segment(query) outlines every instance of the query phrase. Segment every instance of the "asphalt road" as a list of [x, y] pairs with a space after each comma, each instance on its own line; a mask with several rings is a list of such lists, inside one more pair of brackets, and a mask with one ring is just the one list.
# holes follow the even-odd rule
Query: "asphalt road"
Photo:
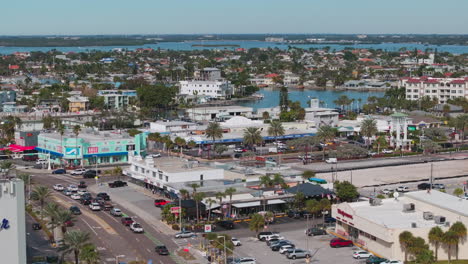
[[[154, 251], [154, 245], [165, 244], [172, 253], [178, 246], [167, 236], [156, 230], [142, 219], [136, 219], [145, 229], [145, 234], [134, 234], [129, 228], [122, 225], [119, 217], [113, 217], [107, 211], [92, 212], [88, 207], [83, 205], [60, 193], [54, 191], [57, 202], [67, 208], [72, 205], [77, 205], [84, 214], [75, 217], [75, 228], [89, 232], [92, 234], [93, 241], [100, 251], [102, 263], [116, 263], [116, 256], [121, 256], [117, 259], [123, 262], [127, 262], [133, 260], [151, 260], [155, 263], [168, 264], [177, 263], [173, 256], [159, 256]], [[56, 183], [60, 183], [64, 185], [77, 184], [83, 179], [76, 178], [66, 175], [37, 174], [34, 178], [35, 182], [51, 187]], [[119, 208], [125, 213], [130, 211], [118, 204], [113, 205]], [[93, 184], [95, 180], [86, 180], [88, 184]]]

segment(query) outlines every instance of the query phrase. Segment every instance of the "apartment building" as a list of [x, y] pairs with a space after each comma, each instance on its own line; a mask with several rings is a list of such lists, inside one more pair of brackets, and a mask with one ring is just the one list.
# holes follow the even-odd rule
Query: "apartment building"
[[426, 96], [439, 99], [439, 103], [445, 104], [449, 99], [453, 99], [457, 97], [464, 97], [468, 99], [468, 78], [432, 78], [422, 77], [420, 78], [404, 78], [399, 81], [399, 87], [405, 87], [406, 91], [406, 98], [409, 100], [418, 100], [423, 97]]
[[189, 95], [208, 96], [211, 98], [229, 98], [233, 92], [233, 87], [229, 80], [220, 79], [218, 80], [187, 80], [179, 82], [180, 86], [180, 90], [179, 95]]

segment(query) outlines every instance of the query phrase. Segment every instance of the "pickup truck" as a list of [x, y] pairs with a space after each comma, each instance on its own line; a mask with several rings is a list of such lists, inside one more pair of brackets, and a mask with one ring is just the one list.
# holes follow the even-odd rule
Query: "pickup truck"
[[115, 182], [108, 183], [108, 186], [111, 188], [115, 188], [127, 186], [127, 182], [121, 181], [113, 181]]

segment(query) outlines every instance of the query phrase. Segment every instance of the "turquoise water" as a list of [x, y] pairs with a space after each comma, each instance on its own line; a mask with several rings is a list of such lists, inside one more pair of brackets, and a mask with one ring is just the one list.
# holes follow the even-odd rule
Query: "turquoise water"
[[[385, 94], [382, 92], [368, 92], [346, 91], [317, 90], [290, 90], [289, 95], [289, 100], [294, 101], [299, 101], [303, 107], [308, 107], [308, 103], [311, 98], [318, 98], [326, 104], [326, 107], [331, 107], [333, 108], [338, 107], [332, 102], [342, 95], [345, 95], [352, 99], [356, 100], [352, 108], [357, 108], [358, 99], [361, 98], [361, 106], [366, 102], [368, 97], [373, 96], [381, 97]], [[239, 103], [239, 105], [253, 107], [254, 109], [261, 108], [265, 108], [278, 106], [279, 102], [279, 90], [262, 89], [258, 92], [264, 95], [264, 99], [257, 101], [247, 101]]]
[[256, 48], [273, 48], [286, 49], [291, 46], [307, 49], [310, 48], [321, 48], [327, 46], [332, 47], [330, 49], [341, 50], [347, 47], [356, 48], [380, 49], [390, 51], [397, 51], [401, 48], [406, 48], [409, 50], [413, 50], [416, 48], [422, 50], [429, 48], [436, 49], [440, 52], [448, 52], [456, 54], [468, 53], [468, 46], [454, 45], [429, 45], [405, 43], [393, 43], [371, 44], [342, 45], [334, 44], [308, 44], [300, 45], [275, 43], [260, 41], [224, 41], [202, 41], [180, 42], [163, 42], [156, 44], [149, 44], [141, 46], [109, 46], [77, 47], [0, 47], [0, 54], [10, 54], [16, 52], [20, 52], [41, 51], [46, 52], [55, 49], [64, 52], [85, 52], [93, 50], [109, 51], [115, 48], [122, 48], [130, 50], [134, 50], [138, 48], [144, 48], [180, 50], [225, 49], [231, 50], [238, 47], [192, 47], [193, 44], [203, 44], [207, 45], [220, 44], [236, 44], [245, 49]]

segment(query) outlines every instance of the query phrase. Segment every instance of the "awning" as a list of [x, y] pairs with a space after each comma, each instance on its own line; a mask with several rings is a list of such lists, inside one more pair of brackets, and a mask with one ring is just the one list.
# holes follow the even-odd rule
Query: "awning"
[[10, 144], [10, 145], [4, 148], [1, 148], [0, 150], [9, 150], [13, 152], [21, 152], [27, 150], [34, 150], [35, 148], [35, 146], [23, 146], [14, 144]]
[[37, 147], [35, 147], [36, 150], [43, 153], [48, 153], [55, 156], [62, 157], [63, 157], [63, 154], [61, 153], [56, 152], [41, 148]]
[[276, 199], [272, 200], [266, 200], [268, 206], [269, 205], [282, 204], [286, 203], [284, 200]]
[[95, 157], [93, 156], [102, 157], [119, 156], [122, 155], [128, 155], [128, 152], [113, 152], [111, 153], [102, 153], [88, 154], [84, 154], [83, 157], [86, 158]]
[[233, 204], [232, 206], [237, 208], [241, 208], [254, 207], [259, 206], [261, 205], [260, 201], [255, 201], [253, 202], [241, 203], [237, 204]]

